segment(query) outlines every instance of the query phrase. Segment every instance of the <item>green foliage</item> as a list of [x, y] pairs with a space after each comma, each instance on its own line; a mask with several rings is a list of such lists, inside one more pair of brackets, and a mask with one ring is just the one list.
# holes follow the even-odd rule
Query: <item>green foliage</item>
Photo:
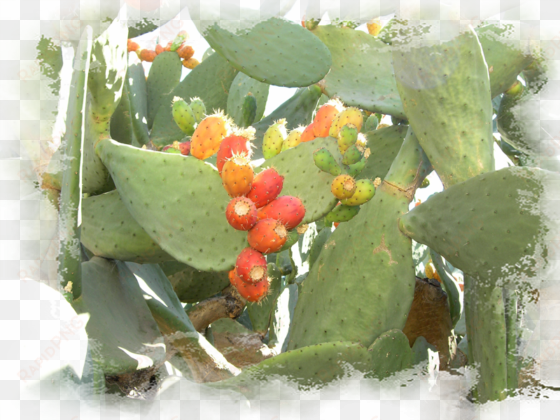
[[53, 82], [49, 86], [52, 92], [56, 96], [58, 96], [60, 92], [60, 85], [61, 81], [59, 75], [63, 65], [62, 49], [60, 45], [55, 45], [51, 39], [41, 35], [41, 38], [38, 43], [36, 48], [37, 50], [37, 58], [42, 74], [46, 77], [50, 78]]

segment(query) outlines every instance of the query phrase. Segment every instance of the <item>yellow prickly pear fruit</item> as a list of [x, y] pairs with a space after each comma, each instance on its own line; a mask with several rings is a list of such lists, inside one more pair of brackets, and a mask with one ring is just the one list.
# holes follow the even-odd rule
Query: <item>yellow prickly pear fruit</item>
[[182, 60], [182, 65], [187, 68], [189, 69], [193, 69], [201, 63], [196, 59], [192, 57], [191, 58], [184, 60]]
[[369, 35], [377, 36], [381, 30], [382, 28], [382, 24], [379, 18], [376, 18], [371, 20], [366, 24], [368, 31]]
[[368, 179], [363, 179], [356, 182], [356, 189], [354, 193], [351, 197], [347, 199], [341, 200], [341, 203], [348, 206], [357, 206], [365, 203], [370, 200], [374, 196], [375, 192], [375, 186], [373, 182]]
[[304, 132], [305, 127], [301, 126], [290, 131], [287, 137], [284, 141], [282, 145], [282, 151], [290, 149], [295, 147], [301, 143], [301, 137], [303, 130]]
[[203, 160], [213, 155], [218, 152], [221, 142], [228, 134], [231, 124], [229, 120], [221, 111], [217, 113], [206, 117], [199, 123], [192, 136], [191, 141], [191, 155], [199, 159]]
[[425, 268], [425, 273], [426, 277], [430, 279], [434, 279], [441, 283], [441, 279], [431, 259], [427, 264]]
[[347, 175], [340, 175], [333, 179], [331, 186], [331, 190], [334, 196], [340, 200], [351, 198], [356, 190], [356, 182], [351, 176]]
[[346, 109], [337, 115], [332, 122], [329, 132], [329, 136], [337, 138], [339, 133], [343, 126], [348, 124], [352, 124], [356, 127], [358, 132], [360, 132], [363, 124], [363, 115], [359, 108], [351, 107]]

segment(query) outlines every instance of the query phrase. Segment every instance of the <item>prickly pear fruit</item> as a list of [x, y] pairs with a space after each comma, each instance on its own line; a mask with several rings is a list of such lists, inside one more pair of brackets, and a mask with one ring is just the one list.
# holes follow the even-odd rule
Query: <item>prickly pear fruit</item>
[[169, 41], [167, 45], [166, 46], [165, 48], [164, 46], [164, 51], [169, 52], [171, 48], [172, 42], [173, 41]]
[[314, 124], [312, 123], [306, 127], [302, 133], [300, 137], [300, 142], [306, 142], [314, 140], [316, 137], [314, 133]]
[[257, 109], [257, 101], [255, 97], [249, 92], [245, 97], [243, 102], [242, 109], [242, 120], [240, 126], [243, 127], [249, 127], [255, 121]]
[[365, 203], [373, 197], [375, 193], [375, 185], [371, 180], [367, 179], [363, 179], [356, 182], [356, 190], [353, 195], [349, 198], [341, 201], [342, 205], [353, 206], [357, 206]]
[[170, 47], [170, 51], [177, 51], [182, 44], [188, 39], [188, 34], [184, 29], [177, 34]]
[[338, 147], [341, 154], [344, 154], [349, 148], [355, 144], [358, 138], [358, 130], [353, 124], [349, 124], [343, 127], [342, 127], [339, 133], [337, 143], [338, 141]]
[[236, 197], [244, 195], [250, 192], [254, 174], [250, 163], [250, 159], [242, 154], [240, 155], [235, 155], [224, 163], [221, 174], [222, 180], [222, 184], [230, 197]]
[[190, 99], [190, 103], [189, 105], [193, 112], [195, 116], [196, 122], [199, 123], [203, 120], [206, 114], [206, 110], [205, 106], [203, 102], [200, 98], [196, 97]]
[[428, 178], [424, 178], [424, 180], [422, 182], [420, 187], [418, 188], [427, 188], [430, 184], [430, 182]]
[[251, 190], [246, 196], [255, 204], [256, 208], [261, 208], [274, 200], [280, 193], [283, 187], [284, 177], [277, 172], [274, 168], [268, 168], [255, 176], [253, 180]]
[[441, 283], [441, 279], [438, 273], [437, 272], [436, 268], [431, 259], [426, 265], [425, 269], [425, 273], [426, 277], [430, 279], [434, 279]]
[[301, 137], [303, 130], [304, 132], [304, 127], [298, 127], [290, 131], [287, 137], [284, 141], [282, 145], [282, 151], [290, 149], [295, 147], [299, 144], [301, 143]]
[[164, 50], [162, 46], [158, 44], [155, 49], [156, 55], [158, 55], [165, 51]]
[[381, 30], [382, 28], [382, 24], [379, 18], [375, 18], [366, 23], [366, 24], [368, 32], [370, 35], [377, 36]]
[[154, 50], [142, 49], [137, 49], [136, 52], [138, 56], [141, 61], [152, 62], [153, 62], [157, 54]]
[[264, 135], [262, 148], [263, 150], [263, 155], [265, 159], [269, 159], [275, 156], [281, 152], [283, 142], [286, 137], [286, 119], [282, 119], [275, 122], [267, 129]]
[[267, 262], [265, 257], [259, 252], [252, 248], [248, 247], [241, 251], [237, 258], [235, 270], [241, 280], [247, 283], [256, 283], [267, 279]]
[[181, 154], [181, 152], [179, 147], [179, 143], [180, 142], [176, 141], [172, 143], [174, 144], [164, 146], [162, 150], [164, 152], [176, 154]]
[[342, 163], [346, 165], [351, 165], [356, 163], [359, 162], [362, 157], [363, 156], [358, 147], [356, 144], [354, 144], [346, 150], [345, 154], [344, 152]]
[[340, 200], [350, 198], [354, 193], [356, 189], [356, 182], [351, 176], [347, 175], [340, 175], [333, 179], [331, 186], [331, 190], [334, 196]]
[[196, 59], [192, 57], [186, 60], [182, 60], [182, 65], [187, 68], [192, 70], [193, 69], [201, 63]]
[[285, 226], [277, 220], [269, 218], [260, 220], [249, 230], [247, 238], [250, 246], [263, 254], [273, 253], [279, 251], [285, 243], [288, 236], [288, 232]]
[[257, 222], [257, 209], [253, 202], [246, 197], [236, 197], [231, 200], [226, 208], [226, 218], [232, 227], [237, 230], [246, 231], [252, 228]]
[[341, 205], [338, 206], [325, 216], [326, 220], [330, 222], [336, 222], [336, 223], [349, 221], [359, 212], [360, 208], [359, 206], [353, 206]]
[[270, 218], [278, 220], [285, 226], [287, 230], [291, 230], [301, 223], [305, 215], [305, 208], [302, 202], [299, 198], [291, 196], [282, 196], [277, 198], [262, 208], [258, 209], [258, 220]]
[[130, 52], [135, 52], [140, 48], [138, 44], [130, 39], [128, 39], [127, 42], [127, 51]]
[[183, 45], [177, 49], [177, 52], [180, 58], [183, 59], [187, 60], [191, 58], [194, 54], [194, 50], [192, 46], [188, 45]]
[[179, 143], [179, 149], [182, 155], [189, 155], [190, 151], [190, 141], [187, 141]]
[[172, 112], [173, 118], [175, 122], [179, 127], [182, 131], [188, 135], [192, 135], [194, 133], [196, 120], [194, 114], [192, 110], [185, 100], [179, 97], [175, 96], [172, 103]]
[[235, 155], [239, 155], [243, 154], [249, 158], [250, 158], [252, 153], [250, 141], [254, 138], [254, 129], [252, 130], [244, 130], [231, 135], [225, 138], [220, 145], [218, 152], [216, 166], [221, 176], [223, 166], [226, 161]]
[[375, 114], [371, 114], [367, 119], [365, 123], [365, 132], [373, 131], [377, 129], [379, 122], [378, 118]]
[[354, 164], [348, 166], [348, 168], [347, 172], [349, 176], [355, 177], [361, 173], [365, 166], [366, 162], [366, 160], [364, 156], [361, 160]]
[[341, 174], [341, 168], [337, 163], [334, 157], [327, 148], [322, 148], [315, 151], [313, 154], [314, 161], [316, 166], [323, 171], [329, 173], [334, 176], [337, 176]]
[[237, 290], [241, 296], [245, 299], [250, 302], [258, 302], [262, 300], [268, 293], [269, 287], [269, 283], [268, 279], [263, 280], [253, 284], [247, 283], [242, 280], [237, 274], [235, 269], [230, 271], [228, 275], [230, 282]]
[[222, 141], [227, 135], [229, 130], [230, 124], [227, 118], [222, 113], [218, 113], [205, 118], [199, 123], [192, 136], [191, 143], [191, 155], [199, 159], [203, 160], [215, 154], [218, 150]]
[[343, 111], [344, 107], [342, 103], [339, 100], [335, 99], [328, 102], [321, 106], [317, 112], [313, 121], [313, 131], [315, 137], [327, 137], [333, 120], [339, 113]]
[[359, 109], [354, 107], [351, 107], [346, 109], [337, 115], [333, 121], [329, 131], [329, 135], [333, 137], [337, 138], [340, 131], [342, 127], [350, 123], [354, 125], [360, 133], [362, 127], [363, 121], [363, 117], [362, 113]]

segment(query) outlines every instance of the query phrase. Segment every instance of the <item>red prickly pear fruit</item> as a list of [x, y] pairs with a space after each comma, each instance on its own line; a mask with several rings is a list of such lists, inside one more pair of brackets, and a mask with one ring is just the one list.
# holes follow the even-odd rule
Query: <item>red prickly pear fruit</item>
[[279, 251], [287, 240], [288, 234], [286, 227], [282, 223], [277, 220], [272, 219], [263, 219], [257, 222], [248, 232], [248, 242], [251, 247], [264, 254], [273, 253]]
[[344, 108], [342, 103], [336, 99], [328, 102], [319, 108], [317, 112], [313, 121], [313, 129], [315, 137], [328, 137], [330, 128], [333, 120]]
[[135, 52], [140, 48], [138, 43], [135, 42], [130, 39], [128, 39], [127, 42], [127, 51], [130, 52]]
[[252, 201], [246, 197], [236, 197], [231, 200], [226, 208], [226, 218], [229, 224], [236, 230], [246, 231], [252, 228], [257, 222], [257, 209]]
[[258, 220], [270, 218], [278, 220], [285, 226], [287, 230], [291, 230], [300, 224], [305, 215], [305, 208], [302, 202], [299, 198], [291, 196], [283, 196], [278, 198], [258, 210]]
[[158, 55], [165, 51], [164, 50], [162, 46], [158, 44], [155, 49], [156, 55]]
[[256, 208], [261, 208], [274, 200], [280, 193], [283, 187], [283, 183], [284, 177], [277, 172], [274, 168], [268, 168], [255, 176], [253, 180], [251, 190], [246, 196], [255, 203]]
[[269, 283], [268, 279], [263, 280], [253, 284], [247, 283], [242, 280], [237, 274], [235, 269], [229, 272], [228, 274], [230, 282], [237, 290], [241, 296], [245, 299], [250, 302], [259, 302], [268, 294], [269, 288]]
[[301, 143], [311, 141], [315, 139], [316, 137], [314, 133], [314, 125], [312, 122], [311, 124], [307, 126], [301, 135], [300, 140]]
[[180, 58], [183, 59], [187, 60], [191, 58], [194, 54], [195, 52], [192, 46], [188, 45], [182, 45], [182, 46], [178, 48], [176, 52], [177, 52]]
[[227, 136], [230, 126], [230, 121], [220, 112], [216, 114], [208, 116], [199, 123], [192, 136], [191, 141], [191, 155], [201, 160], [203, 160], [215, 154], [219, 149], [221, 142]]
[[241, 280], [247, 283], [256, 283], [267, 279], [267, 262], [265, 257], [259, 252], [249, 247], [247, 247], [241, 251], [237, 258], [235, 270]]
[[222, 183], [226, 191], [230, 197], [236, 197], [245, 195], [249, 193], [251, 189], [254, 173], [252, 167], [251, 167], [249, 158], [244, 155], [235, 155], [225, 163], [222, 169]]
[[190, 151], [190, 141], [184, 141], [186, 142], [179, 143], [179, 149], [182, 155], [189, 155]]
[[226, 136], [220, 145], [217, 156], [217, 161], [216, 166], [221, 176], [223, 166], [226, 161], [235, 155], [245, 154], [249, 158], [252, 153], [250, 141], [254, 138], [254, 130], [245, 130], [241, 132], [227, 137]]

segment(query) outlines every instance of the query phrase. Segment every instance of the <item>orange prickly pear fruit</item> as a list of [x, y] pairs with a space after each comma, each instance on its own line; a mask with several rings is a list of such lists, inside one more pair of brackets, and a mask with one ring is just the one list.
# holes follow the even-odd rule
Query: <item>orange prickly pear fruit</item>
[[231, 159], [227, 160], [222, 169], [222, 183], [226, 191], [231, 198], [245, 195], [250, 192], [254, 174], [253, 170], [250, 164], [250, 160], [244, 153], [239, 155], [234, 155]]
[[187, 68], [189, 69], [193, 69], [201, 63], [196, 59], [191, 57], [187, 60], [182, 60], [182, 65]]
[[153, 62], [156, 56], [156, 52], [153, 50], [142, 49], [138, 49], [136, 52], [138, 56], [141, 61], [152, 62]]
[[167, 52], [171, 51], [172, 41], [169, 41], [167, 45], [166, 46], [165, 48], [164, 46], [164, 51], [168, 51]]
[[333, 181], [331, 185], [331, 191], [335, 197], [341, 200], [349, 198], [353, 195], [356, 190], [357, 186], [355, 180], [351, 176], [347, 175], [338, 175]]
[[199, 159], [203, 160], [215, 154], [219, 149], [221, 142], [228, 134], [231, 125], [228, 118], [222, 113], [218, 111], [218, 113], [208, 116], [199, 123], [192, 136], [191, 141], [191, 155]]
[[252, 153], [251, 146], [251, 140], [253, 140], [255, 131], [251, 126], [247, 129], [239, 131], [225, 138], [220, 145], [218, 152], [216, 166], [221, 176], [223, 166], [226, 161], [234, 155], [240, 154], [244, 154], [248, 157], [250, 157]]
[[192, 46], [188, 45], [183, 45], [177, 49], [177, 52], [180, 58], [186, 60], [190, 59], [194, 54], [194, 50]]
[[250, 302], [260, 302], [268, 293], [270, 283], [269, 282], [268, 278], [255, 283], [248, 283], [242, 280], [237, 274], [236, 269], [230, 271], [228, 275], [230, 282], [237, 290], [241, 296], [245, 299]]
[[312, 123], [306, 127], [302, 133], [300, 138], [300, 142], [306, 142], [314, 140], [316, 137], [314, 133], [314, 123]]
[[128, 39], [127, 42], [127, 48], [128, 52], [135, 52], [140, 48], [138, 44], [130, 39]]
[[320, 108], [317, 112], [313, 121], [313, 129], [315, 137], [327, 137], [329, 134], [329, 132], [332, 122], [337, 115], [344, 110], [344, 106], [338, 99], [334, 99], [329, 101]]
[[250, 246], [254, 249], [264, 254], [272, 253], [276, 252], [282, 248], [286, 241], [288, 236], [288, 232], [285, 226], [277, 220], [270, 218], [259, 220], [249, 231], [247, 238]]
[[329, 135], [338, 139], [338, 135], [343, 126], [348, 124], [352, 124], [356, 127], [358, 132], [360, 132], [363, 124], [363, 115], [361, 111], [357, 108], [353, 107], [349, 107], [337, 115], [332, 122], [329, 132]]
[[419, 206], [422, 202], [420, 201], [422, 200], [418, 200], [415, 204], [415, 207]]
[[155, 49], [156, 55], [158, 55], [165, 51], [164, 50], [162, 46], [158, 44]]

